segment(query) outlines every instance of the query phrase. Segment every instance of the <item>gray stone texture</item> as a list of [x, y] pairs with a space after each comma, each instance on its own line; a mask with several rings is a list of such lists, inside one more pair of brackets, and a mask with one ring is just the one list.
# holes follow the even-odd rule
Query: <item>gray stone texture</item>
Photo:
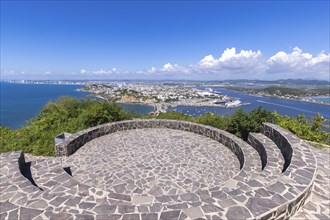
[[[229, 133], [207, 126], [186, 122], [167, 120], [136, 120], [107, 124], [85, 130], [71, 135], [62, 142], [56, 145], [57, 154], [71, 156], [54, 158], [27, 156], [27, 162], [22, 152], [9, 152], [0, 154], [0, 177], [1, 181], [0, 194], [0, 219], [167, 219], [288, 219], [329, 219], [329, 184], [330, 179], [329, 154], [315, 149], [311, 150], [310, 146], [286, 130], [269, 123], [264, 123], [260, 134], [250, 134], [249, 141], [250, 145]], [[62, 167], [70, 167], [71, 177]], [[30, 178], [26, 170], [31, 170]], [[32, 165], [27, 169], [30, 160]], [[29, 178], [32, 182], [25, 178], [22, 174]]]

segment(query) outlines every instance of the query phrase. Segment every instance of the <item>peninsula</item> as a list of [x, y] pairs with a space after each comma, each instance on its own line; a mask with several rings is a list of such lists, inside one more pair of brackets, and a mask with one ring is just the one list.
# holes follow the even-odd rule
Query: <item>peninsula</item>
[[[297, 100], [302, 101], [312, 102], [316, 102], [320, 104], [325, 104], [330, 105], [330, 98], [325, 98], [330, 96], [330, 87], [322, 86], [324, 87], [312, 88], [310, 87], [296, 88], [281, 86], [269, 86], [271, 87], [261, 88], [254, 88], [234, 87], [230, 87], [231, 90], [233, 90], [259, 96], [267, 96], [281, 98]], [[318, 101], [318, 97], [325, 97], [324, 99]]]
[[90, 92], [93, 96], [113, 102], [122, 103], [134, 103], [154, 105], [155, 107], [155, 112], [165, 112], [168, 106], [212, 106], [229, 108], [238, 107], [249, 103], [241, 103], [241, 101], [232, 97], [214, 91], [210, 88], [203, 90], [196, 89], [194, 85], [181, 83], [165, 83], [167, 82], [159, 83], [132, 83], [120, 82], [101, 83], [86, 83], [84, 87], [80, 91]]

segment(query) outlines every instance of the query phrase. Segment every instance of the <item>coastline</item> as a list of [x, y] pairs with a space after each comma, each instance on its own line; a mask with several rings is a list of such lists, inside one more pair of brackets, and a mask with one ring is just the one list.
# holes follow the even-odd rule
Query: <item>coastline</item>
[[[304, 99], [302, 98], [306, 98], [308, 97], [298, 98], [293, 98], [283, 97], [272, 95], [264, 95], [252, 94], [247, 92], [232, 90], [233, 91], [240, 93], [246, 94], [256, 97], [268, 97], [282, 99], [298, 101], [303, 102], [312, 103], [316, 104], [329, 105], [330, 107], [330, 102], [321, 102], [314, 100], [315, 101], [311, 100]], [[325, 96], [323, 95], [321, 96], [313, 96], [313, 98], [318, 98], [318, 97], [320, 98], [327, 97], [329, 96]]]
[[[211, 107], [230, 108], [235, 108], [251, 104], [252, 103], [242, 103], [237, 105], [231, 106], [226, 106], [222, 104], [215, 104], [214, 105], [213, 100], [193, 99], [189, 99], [189, 100], [173, 102], [160, 102], [150, 103], [134, 101], [134, 102], [127, 101], [121, 100], [117, 101], [113, 101], [116, 103], [129, 104], [135, 104], [153, 106], [156, 110], [156, 106], [162, 105], [163, 106], [170, 107], [183, 106], [187, 106], [206, 107]], [[91, 93], [91, 96], [105, 100], [109, 101], [108, 100], [108, 99], [99, 95], [92, 95]]]
[[[311, 103], [317, 104], [326, 105], [330, 106], [330, 103], [326, 102], [321, 102], [309, 100], [303, 100], [302, 98], [298, 99], [293, 98], [289, 98], [274, 96], [263, 96], [266, 97], [270, 97], [282, 99], [292, 100], [297, 101]], [[314, 97], [316, 97], [315, 95]]]

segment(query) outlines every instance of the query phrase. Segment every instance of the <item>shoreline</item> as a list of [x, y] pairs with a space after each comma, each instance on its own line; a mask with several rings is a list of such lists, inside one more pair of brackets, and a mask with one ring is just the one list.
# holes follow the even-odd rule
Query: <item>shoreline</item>
[[[309, 100], [303, 100], [303, 98], [298, 99], [292, 98], [288, 98], [282, 97], [271, 95], [264, 95], [252, 94], [247, 92], [232, 90], [233, 91], [240, 93], [247, 94], [251, 96], [258, 97], [268, 97], [280, 99], [291, 100], [303, 102], [312, 103], [317, 104], [326, 105], [330, 106], [330, 101], [329, 103], [327, 102], [321, 102]], [[321, 97], [319, 98], [324, 97], [329, 97], [327, 96], [321, 95], [323, 96], [312, 96], [315, 97]]]
[[[211, 99], [203, 102], [203, 100], [193, 100], [196, 101], [202, 101], [200, 102], [181, 102], [183, 101], [167, 103], [165, 102], [150, 103], [138, 102], [131, 102], [125, 101], [119, 100], [121, 101], [114, 101], [114, 103], [125, 104], [131, 104], [146, 105], [151, 106], [155, 108], [160, 105], [168, 107], [185, 106], [207, 107], [211, 107], [230, 108], [236, 108], [247, 105], [249, 105], [252, 103], [242, 103], [234, 106], [226, 107], [225, 105], [221, 104], [214, 104]], [[108, 101], [107, 98], [103, 97], [99, 95], [90, 95], [107, 101]]]

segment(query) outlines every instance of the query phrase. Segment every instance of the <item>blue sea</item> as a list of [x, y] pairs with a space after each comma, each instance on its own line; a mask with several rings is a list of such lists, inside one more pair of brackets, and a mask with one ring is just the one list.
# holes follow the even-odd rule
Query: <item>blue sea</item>
[[[242, 103], [251, 103], [240, 107], [246, 112], [248, 112], [260, 106], [270, 111], [275, 111], [281, 115], [286, 115], [290, 117], [295, 117], [299, 114], [303, 114], [307, 117], [311, 117], [319, 113], [325, 118], [330, 119], [330, 105], [327, 105], [314, 103], [299, 101], [285, 99], [270, 97], [263, 97], [255, 96], [234, 91], [223, 88], [211, 88], [215, 91], [221, 92], [222, 94], [226, 95], [240, 99]], [[168, 110], [173, 110], [187, 114], [193, 116], [198, 116], [203, 115], [207, 112], [211, 112], [215, 114], [230, 115], [234, 113], [238, 108], [209, 107], [184, 106], [170, 107]], [[198, 89], [205, 89], [205, 87], [198, 87]]]
[[318, 97], [306, 97], [304, 98], [311, 101], [315, 101], [314, 100], [319, 102], [330, 103], [330, 96], [320, 96]]
[[[49, 101], [53, 101], [62, 96], [73, 96], [79, 98], [84, 98], [90, 95], [88, 93], [75, 91], [83, 86], [77, 85], [58, 85], [22, 84], [14, 84], [1, 82], [1, 98], [0, 121], [0, 125], [9, 127], [15, 129], [22, 127], [29, 120], [36, 116], [45, 104]], [[267, 97], [259, 97], [241, 93], [221, 88], [212, 88], [216, 91], [219, 91], [227, 95], [238, 98], [244, 103], [252, 103], [241, 107], [247, 112], [259, 106], [262, 106], [271, 111], [276, 111], [282, 115], [287, 115], [291, 117], [295, 117], [299, 114], [304, 113], [307, 117], [314, 116], [318, 111], [325, 118], [330, 119], [330, 106], [326, 105], [275, 98]], [[196, 116], [205, 114], [207, 112], [212, 112], [216, 114], [233, 114], [238, 108], [205, 107], [194, 107], [178, 106], [169, 108], [168, 110], [175, 110], [189, 115]], [[153, 107], [148, 105], [132, 104], [121, 104], [126, 111], [135, 111], [142, 114], [145, 114], [153, 111]]]
[[[81, 85], [62, 85], [40, 84], [19, 84], [0, 82], [1, 89], [0, 118], [0, 126], [4, 126], [8, 127], [12, 129], [16, 129], [22, 127], [29, 120], [36, 116], [46, 103], [50, 101], [54, 101], [61, 96], [72, 96], [80, 99], [83, 98], [88, 97], [90, 93], [77, 91], [77, 89], [81, 88]], [[154, 110], [153, 106], [138, 105], [122, 104], [123, 108], [128, 111], [136, 110], [139, 113], [145, 114], [150, 112]]]

